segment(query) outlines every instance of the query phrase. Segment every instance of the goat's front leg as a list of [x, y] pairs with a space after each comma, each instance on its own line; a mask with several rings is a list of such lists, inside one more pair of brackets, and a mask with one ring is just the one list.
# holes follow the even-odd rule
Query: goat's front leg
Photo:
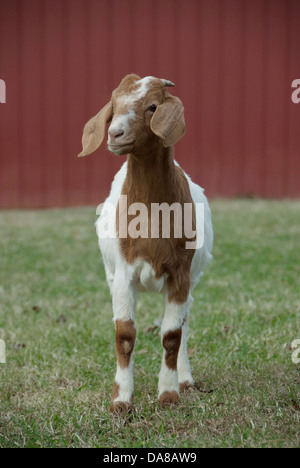
[[134, 322], [134, 318], [136, 302], [136, 291], [124, 274], [117, 272], [114, 278], [112, 290], [114, 318], [116, 329], [115, 345], [117, 357], [117, 369], [113, 389], [111, 411], [130, 410], [133, 398], [133, 362], [132, 355], [134, 348], [136, 335], [136, 331]]
[[179, 351], [182, 337], [182, 326], [185, 318], [187, 307], [185, 303], [180, 305], [170, 302], [166, 298], [166, 307], [161, 329], [161, 336], [163, 348], [163, 356], [161, 368], [159, 376], [159, 402], [164, 405], [164, 404], [179, 403], [179, 385], [177, 364]]

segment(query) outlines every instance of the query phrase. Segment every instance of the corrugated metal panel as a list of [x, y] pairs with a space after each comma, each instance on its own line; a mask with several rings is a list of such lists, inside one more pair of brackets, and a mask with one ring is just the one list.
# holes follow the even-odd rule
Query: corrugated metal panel
[[177, 146], [176, 158], [198, 183], [205, 187], [209, 196], [256, 195], [270, 197], [300, 197], [300, 106], [291, 102], [291, 82], [300, 76], [300, 1], [294, 0], [99, 0], [1, 0], [0, 5], [0, 78], [6, 81], [7, 103], [0, 105], [0, 207], [27, 207], [64, 206], [100, 203], [108, 192], [112, 177], [125, 158], [113, 157], [104, 147], [88, 158], [76, 159], [81, 147], [81, 134], [84, 123], [106, 103], [112, 90], [126, 73], [135, 72], [142, 76], [154, 75], [170, 79], [177, 85], [173, 92], [183, 100], [186, 109], [187, 135]]

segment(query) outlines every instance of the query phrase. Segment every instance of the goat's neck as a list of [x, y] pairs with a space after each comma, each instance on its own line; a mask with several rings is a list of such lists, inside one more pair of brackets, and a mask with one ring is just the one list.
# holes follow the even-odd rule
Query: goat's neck
[[160, 147], [148, 154], [140, 157], [132, 154], [128, 155], [128, 168], [126, 182], [123, 193], [127, 194], [132, 201], [148, 204], [156, 202], [161, 203], [170, 199], [174, 195], [172, 190], [177, 176], [173, 155], [173, 148]]

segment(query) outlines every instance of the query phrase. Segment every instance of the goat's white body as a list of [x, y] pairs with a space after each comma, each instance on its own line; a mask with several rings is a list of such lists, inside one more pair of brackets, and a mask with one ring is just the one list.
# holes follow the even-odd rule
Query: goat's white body
[[[138, 259], [132, 264], [128, 264], [121, 253], [114, 223], [114, 233], [115, 237], [105, 238], [99, 236], [99, 244], [102, 254], [108, 283], [112, 293], [114, 288], [117, 292], [120, 286], [126, 284], [130, 287], [135, 287], [140, 291], [148, 291], [165, 292], [166, 276], [156, 279], [155, 273], [150, 264], [142, 259]], [[196, 250], [193, 259], [190, 272], [191, 286], [191, 292], [198, 282], [205, 266], [212, 257], [213, 233], [210, 209], [203, 189], [192, 181], [185, 173], [188, 182], [192, 198], [194, 203], [204, 203], [204, 241], [202, 247]], [[116, 210], [126, 176], [127, 172], [127, 163], [126, 161], [116, 175], [112, 184], [110, 194], [104, 204], [99, 218], [96, 223], [98, 234], [100, 230], [100, 224], [104, 225], [111, 209]], [[114, 320], [120, 318], [119, 314], [114, 309]], [[122, 319], [128, 319], [133, 317], [124, 315], [124, 311], [122, 311]]]

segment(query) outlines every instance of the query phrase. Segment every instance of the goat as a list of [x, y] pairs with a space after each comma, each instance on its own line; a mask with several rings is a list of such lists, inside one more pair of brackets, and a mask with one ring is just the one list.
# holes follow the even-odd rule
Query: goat
[[[78, 156], [85, 156], [95, 151], [103, 141], [108, 123], [108, 149], [116, 155], [127, 155], [127, 160], [116, 175], [112, 184], [111, 191], [103, 206], [101, 214], [96, 224], [100, 231], [103, 223], [107, 222], [113, 207], [113, 227], [115, 236], [98, 235], [108, 283], [111, 291], [116, 334], [115, 343], [117, 358], [117, 369], [113, 387], [111, 411], [131, 409], [133, 398], [133, 365], [132, 354], [134, 349], [136, 334], [134, 318], [138, 291], [153, 290], [164, 294], [165, 310], [161, 328], [163, 355], [158, 385], [159, 401], [162, 405], [179, 403], [179, 392], [194, 384], [188, 360], [187, 345], [187, 326], [192, 290], [198, 282], [205, 266], [212, 257], [213, 234], [210, 209], [202, 188], [193, 183], [174, 160], [174, 145], [185, 133], [184, 107], [180, 99], [168, 93], [166, 88], [175, 85], [167, 80], [149, 76], [142, 79], [137, 75], [131, 74], [124, 77], [120, 84], [112, 93], [110, 101], [85, 125], [82, 140], [83, 151]], [[173, 231], [167, 239], [159, 226], [155, 237], [151, 236], [153, 225], [149, 211], [139, 218], [140, 227], [147, 226], [142, 235], [130, 236], [129, 231], [130, 222], [134, 220], [133, 213], [137, 202], [149, 209], [156, 204], [166, 204], [170, 207], [192, 205], [192, 224], [195, 234], [196, 220], [195, 204], [204, 204], [204, 241], [201, 248], [186, 248], [187, 235], [175, 236]], [[127, 197], [128, 211], [121, 203], [122, 196]], [[175, 227], [175, 212], [170, 225]], [[179, 226], [184, 224], [179, 217]]]

